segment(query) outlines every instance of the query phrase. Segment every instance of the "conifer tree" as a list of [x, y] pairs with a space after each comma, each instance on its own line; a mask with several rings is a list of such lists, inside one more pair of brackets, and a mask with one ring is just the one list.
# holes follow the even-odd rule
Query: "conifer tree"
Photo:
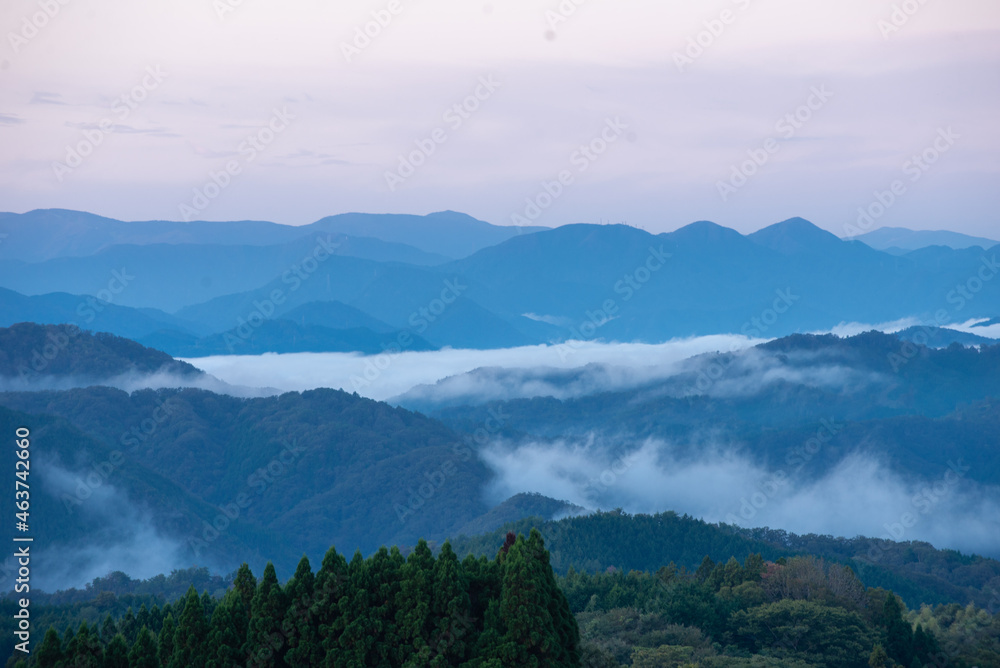
[[105, 649], [104, 668], [129, 668], [128, 654], [129, 649], [123, 635], [118, 632], [107, 645]]
[[286, 655], [286, 661], [290, 666], [307, 665], [310, 658], [316, 653], [318, 641], [318, 627], [312, 607], [314, 603], [315, 578], [308, 558], [303, 556], [298, 565], [294, 577], [286, 584], [285, 591], [288, 605], [283, 623], [283, 629], [286, 635], [289, 648]]
[[129, 607], [119, 624], [120, 631], [128, 645], [134, 643], [139, 627], [135, 616], [131, 607]]
[[117, 627], [109, 612], [109, 614], [107, 614], [101, 627], [100, 638], [101, 642], [105, 645], [109, 644], [116, 634], [117, 632]]
[[234, 588], [228, 591], [221, 602], [215, 607], [210, 624], [207, 647], [206, 667], [211, 668], [227, 668], [231, 666], [246, 664], [246, 648], [248, 625], [248, 618], [240, 592]]
[[339, 643], [345, 617], [341, 616], [341, 600], [347, 596], [349, 580], [348, 565], [344, 556], [338, 553], [332, 546], [325, 555], [314, 584], [314, 601], [312, 609], [318, 633], [318, 643], [308, 662], [312, 666], [320, 665], [328, 655], [332, 658], [339, 649]]
[[239, 568], [234, 579], [233, 589], [238, 592], [243, 604], [245, 610], [250, 611], [253, 599], [256, 593], [257, 586], [257, 582], [247, 563], [245, 561]]
[[208, 635], [208, 626], [202, 601], [192, 584], [188, 589], [174, 636], [174, 646], [168, 668], [202, 668], [205, 664], [205, 645]]
[[62, 647], [58, 633], [54, 627], [50, 627], [46, 632], [42, 642], [36, 653], [37, 664], [38, 668], [55, 668], [64, 658]]
[[278, 582], [273, 564], [268, 561], [252, 602], [247, 646], [248, 665], [260, 668], [284, 668], [285, 664], [283, 658], [287, 647], [282, 627], [286, 610], [288, 606], [285, 594]]
[[161, 667], [167, 668], [173, 654], [174, 648], [174, 636], [176, 629], [176, 625], [173, 616], [171, 612], [167, 612], [163, 620], [161, 628], [158, 634], [158, 661]]
[[157, 647], [155, 638], [146, 625], [143, 625], [137, 633], [136, 639], [131, 648], [128, 655], [128, 659], [130, 668], [156, 668], [159, 664], [157, 657]]
[[396, 620], [401, 643], [397, 651], [396, 660], [403, 664], [411, 661], [426, 666], [432, 657], [431, 647], [428, 642], [433, 626], [431, 619], [431, 605], [434, 588], [435, 561], [429, 547], [424, 539], [420, 539], [417, 545], [407, 558], [406, 563], [402, 569], [402, 578], [397, 606], [398, 612]]
[[505, 631], [499, 647], [499, 657], [505, 665], [514, 665], [532, 668], [557, 664], [553, 662], [560, 653], [553, 619], [549, 610], [550, 593], [545, 580], [540, 560], [532, 553], [523, 537], [519, 536], [509, 549], [503, 561], [503, 575], [500, 605], [500, 613]]
[[475, 627], [471, 613], [471, 605], [468, 590], [468, 583], [461, 565], [450, 544], [447, 540], [443, 545], [434, 568], [434, 582], [431, 601], [431, 619], [435, 625], [431, 638], [431, 645], [435, 655], [431, 666], [439, 667], [457, 665], [465, 661], [468, 657], [470, 647], [475, 641]]
[[103, 663], [103, 649], [97, 633], [89, 627], [84, 620], [72, 639], [67, 645], [67, 654], [68, 661], [75, 668], [99, 668]]

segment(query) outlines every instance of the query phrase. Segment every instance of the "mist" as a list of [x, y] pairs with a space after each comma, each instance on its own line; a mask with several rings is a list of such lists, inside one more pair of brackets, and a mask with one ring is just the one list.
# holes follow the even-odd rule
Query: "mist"
[[[712, 335], [674, 340], [658, 344], [586, 342], [572, 341], [561, 344], [485, 350], [453, 349], [368, 356], [352, 353], [314, 353], [266, 354], [254, 356], [217, 356], [182, 360], [228, 383], [241, 386], [271, 386], [286, 391], [300, 391], [324, 387], [340, 389], [376, 400], [390, 400], [419, 385], [427, 385], [480, 368], [511, 369], [535, 368], [561, 370], [582, 368], [592, 364], [618, 367], [617, 375], [619, 387], [670, 374], [682, 360], [707, 352], [744, 350], [765, 340], [735, 335]], [[456, 388], [453, 393], [462, 393], [464, 389]]]
[[50, 510], [45, 514], [54, 525], [72, 526], [70, 531], [75, 534], [62, 543], [35, 543], [38, 552], [33, 551], [32, 586], [48, 592], [74, 587], [81, 588], [96, 578], [105, 576], [114, 571], [121, 571], [133, 578], [144, 579], [191, 565], [182, 541], [165, 536], [157, 527], [156, 518], [106, 479], [97, 484], [87, 484], [87, 474], [74, 472], [52, 458], [39, 457], [37, 461], [40, 491], [50, 498]]
[[[717, 396], [732, 396], [754, 392], [760, 383], [768, 384], [783, 381], [822, 387], [841, 385], [859, 390], [882, 379], [818, 360], [809, 369], [797, 369], [753, 348], [766, 341], [732, 333], [677, 339], [658, 344], [579, 341], [501, 349], [479, 350], [445, 348], [437, 351], [386, 353], [368, 356], [355, 353], [269, 353], [251, 356], [215, 356], [183, 360], [252, 397], [253, 387], [268, 395], [281, 391], [302, 391], [324, 387], [339, 389], [376, 400], [405, 405], [430, 403], [438, 405], [475, 404], [489, 401], [548, 396], [564, 399], [605, 391], [626, 390], [677, 376], [688, 385], [674, 389], [679, 395], [701, 393]], [[697, 357], [709, 353], [735, 353], [734, 364], [721, 382], [698, 383], [697, 375], [707, 360]], [[873, 330], [895, 332], [921, 323], [914, 318], [878, 324], [843, 323], [828, 331], [814, 333], [850, 336]], [[1000, 336], [1000, 326], [974, 327], [971, 320], [953, 328], [985, 336]]]
[[497, 475], [487, 494], [495, 503], [520, 492], [535, 492], [594, 510], [621, 508], [630, 514], [675, 511], [710, 521], [749, 527], [773, 527], [800, 534], [818, 533], [849, 538], [864, 536], [902, 541], [921, 540], [938, 547], [1000, 558], [1000, 488], [978, 485], [965, 477], [962, 462], [942, 462], [940, 475], [928, 480], [902, 476], [875, 455], [857, 450], [817, 477], [761, 467], [730, 446], [709, 446], [693, 457], [669, 442], [655, 439], [610, 441], [593, 436], [580, 440], [496, 442], [479, 452], [483, 460]]

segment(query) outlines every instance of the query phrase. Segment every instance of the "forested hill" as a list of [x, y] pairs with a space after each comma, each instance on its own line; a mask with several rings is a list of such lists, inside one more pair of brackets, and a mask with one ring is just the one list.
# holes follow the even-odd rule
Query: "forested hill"
[[[1000, 617], [976, 606], [943, 605], [910, 610], [892, 591], [864, 586], [851, 568], [811, 557], [766, 559], [758, 552], [716, 563], [706, 555], [694, 571], [671, 563], [650, 572], [613, 570], [592, 575], [571, 570], [565, 577], [555, 577], [542, 535], [533, 529], [528, 536], [505, 533], [498, 553], [463, 558], [446, 542], [436, 556], [423, 540], [406, 556], [396, 548], [379, 550], [366, 560], [358, 553], [350, 560], [330, 547], [316, 573], [305, 557], [284, 585], [269, 562], [258, 580], [246, 563], [239, 568], [226, 591], [198, 593], [194, 586], [170, 602], [147, 596], [100, 594], [89, 604], [56, 604], [50, 599], [32, 607], [35, 638], [31, 664], [43, 668], [66, 666], [141, 666], [145, 668], [204, 666], [420, 666], [480, 668], [532, 667], [580, 668], [872, 668], [950, 666], [965, 668], [1000, 665]], [[14, 601], [0, 601], [0, 650], [8, 652], [7, 668], [26, 666], [14, 649]], [[217, 584], [197, 571], [182, 574], [210, 587]]]
[[[438, 422], [416, 413], [340, 391], [326, 389], [248, 400], [195, 389], [138, 390], [131, 393], [103, 386], [59, 391], [0, 393], [0, 426], [8, 433], [25, 424], [37, 433], [32, 443], [33, 472], [38, 491], [32, 507], [45, 505], [51, 521], [46, 547], [74, 540], [63, 559], [78, 566], [76, 585], [107, 572], [93, 572], [89, 578], [79, 578], [85, 557], [113, 549], [121, 556], [146, 550], [132, 539], [143, 534], [134, 526], [123, 526], [115, 543], [91, 542], [88, 531], [75, 535], [83, 519], [132, 508], [145, 517], [137, 526], [146, 532], [155, 531], [177, 556], [173, 568], [204, 564], [227, 573], [246, 560], [259, 569], [263, 564], [247, 557], [263, 552], [282, 569], [291, 569], [302, 553], [317, 557], [332, 543], [351, 553], [358, 547], [367, 554], [384, 544], [413, 545], [421, 536], [441, 540], [452, 530], [476, 519], [491, 508], [481, 497], [491, 474], [459, 435]], [[48, 592], [71, 584], [63, 581], [37, 584]], [[58, 432], [42, 429], [51, 424], [63, 425]]]
[[[397, 548], [381, 548], [367, 560], [357, 552], [350, 561], [331, 547], [315, 574], [307, 557], [300, 561], [293, 577], [282, 586], [271, 563], [266, 564], [259, 583], [245, 563], [237, 572], [233, 587], [218, 600], [191, 587], [181, 602], [105, 617], [101, 625], [87, 623], [87, 610], [41, 608], [33, 611], [38, 637], [32, 653], [39, 668], [66, 666], [124, 667], [287, 666], [476, 666], [487, 668], [510, 666], [580, 666], [579, 635], [576, 621], [548, 563], [548, 555], [538, 531], [528, 536], [508, 537], [493, 558], [460, 560], [446, 543], [436, 558], [422, 541], [405, 559]], [[7, 665], [13, 668], [18, 657], [13, 647], [12, 615], [5, 614], [11, 603], [4, 603], [2, 647], [12, 653]]]
[[911, 608], [926, 604], [973, 603], [981, 607], [1000, 606], [1000, 561], [978, 556], [967, 556], [952, 550], [939, 550], [924, 542], [896, 542], [880, 539], [858, 538], [850, 539], [811, 535], [799, 536], [779, 530], [742, 528], [707, 523], [701, 520], [669, 512], [653, 515], [627, 514], [617, 510], [545, 522], [530, 518], [506, 524], [498, 530], [474, 537], [462, 536], [453, 539], [452, 544], [459, 554], [488, 555], [492, 546], [509, 531], [522, 532], [537, 526], [549, 546], [553, 568], [563, 575], [571, 569], [593, 573], [608, 569], [653, 571], [669, 563], [694, 570], [706, 556], [721, 563], [734, 556], [739, 559], [758, 553], [771, 560], [798, 555], [806, 555], [851, 566], [866, 586], [893, 589]]
[[190, 364], [175, 360], [165, 353], [145, 347], [131, 340], [110, 334], [89, 332], [72, 325], [42, 325], [25, 322], [0, 329], [0, 381], [3, 377], [14, 378], [26, 383], [46, 377], [72, 377], [97, 383], [130, 374], [140, 375], [157, 373], [170, 374], [184, 378], [194, 378], [205, 374]]

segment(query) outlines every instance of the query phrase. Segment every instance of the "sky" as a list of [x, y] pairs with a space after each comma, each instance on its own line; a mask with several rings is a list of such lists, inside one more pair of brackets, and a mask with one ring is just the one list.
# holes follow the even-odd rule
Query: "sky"
[[495, 224], [629, 223], [656, 234], [705, 218], [746, 233], [796, 215], [844, 237], [886, 226], [951, 230], [988, 237], [998, 235], [998, 149], [1000, 145], [1000, 5], [993, 0], [883, 0], [552, 1], [388, 0], [336, 3], [313, 0], [5, 0], [0, 18], [0, 212], [70, 207], [125, 220], [265, 220], [298, 225], [347, 211], [417, 213], [456, 209]]

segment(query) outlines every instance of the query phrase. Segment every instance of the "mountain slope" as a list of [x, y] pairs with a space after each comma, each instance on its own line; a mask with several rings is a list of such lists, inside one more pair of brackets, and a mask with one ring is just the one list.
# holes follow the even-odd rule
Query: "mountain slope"
[[163, 350], [171, 355], [179, 357], [201, 357], [217, 355], [257, 355], [266, 353], [337, 352], [357, 352], [368, 355], [378, 354], [394, 346], [399, 347], [401, 341], [407, 341], [407, 350], [416, 351], [436, 350], [435, 346], [418, 336], [411, 334], [404, 335], [399, 331], [376, 332], [366, 327], [342, 328], [337, 329], [316, 325], [302, 325], [292, 320], [278, 319], [266, 321], [257, 327], [243, 329], [239, 328], [198, 339], [169, 332], [160, 332], [141, 339], [141, 343]]
[[20, 323], [7, 328], [0, 328], [0, 377], [65, 376], [81, 377], [96, 383], [127, 374], [143, 374], [164, 373], [192, 379], [205, 374], [189, 364], [175, 360], [170, 355], [143, 346], [131, 340], [104, 333], [90, 334], [66, 325], [40, 325], [33, 323]]
[[116, 304], [111, 293], [100, 298], [88, 295], [75, 295], [64, 293], [55, 293], [36, 296], [26, 296], [11, 290], [0, 288], [0, 327], [7, 327], [16, 323], [29, 322], [48, 324], [69, 324], [91, 331], [102, 331], [133, 339], [137, 339], [162, 329], [168, 329], [193, 334], [210, 332], [197, 323], [172, 316], [159, 310], [147, 308], [137, 309]]
[[256, 245], [158, 244], [110, 246], [85, 257], [62, 257], [27, 265], [0, 265], [0, 285], [30, 295], [58, 292], [80, 292], [95, 294], [107, 288], [117, 273], [126, 277], [124, 287], [115, 296], [116, 303], [124, 306], [157, 308], [170, 312], [223, 295], [257, 288], [274, 278], [292, 273], [299, 265], [314, 261], [316, 252], [363, 258], [383, 262], [398, 262], [429, 266], [445, 262], [447, 258], [426, 253], [405, 245], [327, 233], [315, 233], [285, 244], [266, 246]]
[[[289, 573], [303, 552], [318, 559], [332, 543], [348, 554], [359, 548], [367, 553], [384, 544], [415, 544], [420, 537], [439, 538], [490, 510], [480, 495], [490, 473], [453, 431], [424, 416], [339, 391], [321, 390], [257, 399], [241, 399], [195, 389], [124, 392], [103, 386], [55, 392], [0, 393], [0, 405], [29, 415], [59, 415], [109, 451], [117, 448], [141, 478], [144, 472], [170, 482], [192, 498], [214, 508], [207, 525], [183, 515], [169, 498], [145, 498], [145, 510], [156, 526], [178, 526], [165, 535], [183, 564], [209, 564], [225, 573], [236, 568], [250, 548], [258, 549], [262, 542], [233, 545], [257, 535], [280, 537], [282, 549], [273, 551], [278, 567]], [[106, 458], [103, 450], [91, 456], [88, 451], [64, 459], [60, 469], [41, 467], [31, 478], [40, 488], [81, 477]], [[130, 499], [140, 494], [132, 479], [114, 479], [106, 483]], [[30, 426], [41, 424], [44, 418], [18, 418]]]
[[539, 227], [496, 226], [452, 210], [425, 215], [345, 213], [324, 218], [307, 227], [325, 231], [357, 236], [364, 236], [407, 244], [425, 251], [454, 258], [461, 258], [519, 235], [546, 229]]

